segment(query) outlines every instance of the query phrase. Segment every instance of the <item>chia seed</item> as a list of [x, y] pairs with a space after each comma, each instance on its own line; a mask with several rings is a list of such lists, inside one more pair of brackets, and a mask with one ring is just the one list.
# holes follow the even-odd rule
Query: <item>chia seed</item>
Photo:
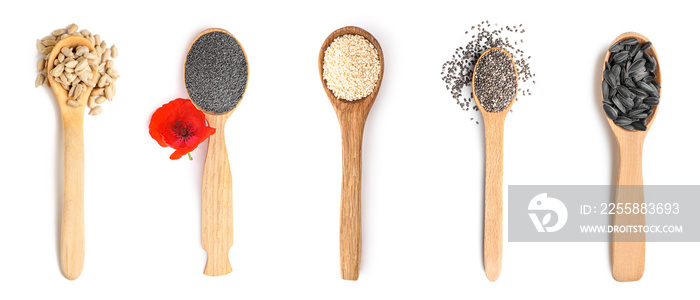
[[[471, 27], [465, 34], [468, 39], [466, 45], [456, 48], [451, 60], [445, 62], [442, 66], [442, 79], [446, 85], [446, 89], [451, 93], [452, 97], [463, 110], [479, 110], [473, 102], [472, 87], [472, 78], [475, 64], [480, 56], [487, 50], [494, 47], [502, 48], [512, 54], [518, 73], [519, 86], [525, 89], [530, 81], [534, 84], [535, 74], [531, 72], [529, 61], [531, 57], [521, 50], [525, 42], [520, 36], [524, 36], [524, 28], [519, 25], [507, 26], [503, 27], [483, 20], [481, 23]], [[511, 42], [519, 41], [517, 45]]]
[[517, 76], [515, 68], [511, 59], [505, 51], [496, 49], [486, 52], [481, 58], [475, 68], [474, 81], [474, 94], [479, 100], [483, 108], [489, 112], [500, 112], [507, 108], [517, 93]]
[[242, 48], [236, 39], [232, 36], [223, 32], [214, 31], [200, 36], [192, 45], [187, 55], [184, 74], [186, 87], [191, 100], [204, 111], [220, 114], [230, 111], [236, 107], [245, 92], [248, 79], [248, 63]]

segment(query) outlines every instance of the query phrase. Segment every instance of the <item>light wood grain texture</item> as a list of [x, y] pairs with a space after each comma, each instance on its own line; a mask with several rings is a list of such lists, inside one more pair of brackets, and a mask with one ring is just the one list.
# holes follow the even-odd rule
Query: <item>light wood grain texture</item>
[[[511, 100], [507, 108], [500, 112], [488, 112], [482, 106], [477, 94], [473, 93], [475, 101], [483, 118], [485, 134], [485, 188], [484, 193], [485, 197], [484, 208], [484, 267], [487, 278], [491, 281], [497, 280], [500, 275], [501, 271], [503, 240], [503, 218], [502, 214], [503, 208], [503, 139], [505, 118], [516, 99]], [[508, 51], [498, 48], [491, 48], [484, 52], [477, 61], [477, 65], [485, 54], [491, 51], [504, 51], [509, 57], [517, 76], [517, 69]], [[474, 91], [474, 80], [472, 80], [472, 91]]]
[[[647, 131], [630, 131], [616, 125], [613, 121], [606, 117], [611, 128], [618, 141], [619, 153], [618, 185], [615, 200], [616, 205], [623, 205], [627, 203], [641, 205], [644, 201], [642, 166], [642, 151], [645, 138], [658, 112], [659, 106], [655, 106], [653, 114], [648, 117], [647, 126]], [[612, 233], [612, 267], [613, 277], [618, 281], [638, 281], [643, 276], [645, 264], [645, 238], [644, 233], [634, 234]], [[613, 218], [613, 225], [645, 225], [645, 219], [644, 214], [615, 214]], [[617, 37], [611, 45], [621, 40], [635, 38], [641, 43], [646, 43], [650, 41], [641, 34], [629, 32]], [[657, 66], [655, 81], [661, 85], [661, 75], [660, 66]], [[647, 52], [658, 61], [658, 57], [653, 45]], [[609, 50], [605, 57], [603, 69], [610, 56]]]
[[[78, 99], [80, 107], [71, 107], [66, 104], [68, 93], [51, 75], [47, 76], [58, 103], [62, 119], [64, 155], [63, 197], [60, 246], [60, 265], [63, 275], [70, 280], [77, 279], [83, 270], [85, 250], [84, 227], [84, 150], [83, 119], [85, 112], [85, 106], [93, 87], [88, 86]], [[92, 43], [83, 37], [75, 36], [70, 36], [59, 41], [49, 55], [48, 61], [53, 62], [63, 47], [74, 48], [78, 46], [85, 46], [94, 51]], [[47, 75], [54, 68], [53, 63], [49, 63], [47, 69]], [[97, 79], [98, 71], [93, 69], [93, 78]]]
[[[324, 42], [319, 53], [319, 71], [322, 83], [328, 97], [336, 112], [340, 126], [341, 131], [343, 158], [343, 170], [341, 194], [340, 229], [340, 253], [341, 277], [346, 280], [357, 280], [359, 275], [359, 269], [361, 254], [361, 186], [362, 164], [362, 151], [363, 131], [368, 114], [375, 100], [383, 78], [384, 62], [382, 50], [377, 40], [368, 32], [358, 27], [348, 26], [339, 29], [330, 34]], [[335, 38], [347, 34], [354, 34], [361, 35], [374, 45], [378, 53], [381, 68], [378, 80], [372, 93], [366, 97], [355, 101], [347, 101], [336, 97], [328, 88], [326, 82], [323, 78], [323, 63], [325, 51]]]
[[[242, 97], [235, 107], [228, 112], [217, 114], [204, 110], [193, 102], [196, 107], [203, 112], [210, 126], [216, 129], [216, 133], [209, 137], [207, 153], [203, 170], [202, 189], [202, 247], [207, 253], [207, 259], [204, 274], [210, 276], [220, 276], [233, 272], [228, 255], [233, 243], [232, 178], [229, 160], [226, 147], [224, 130], [226, 121], [240, 104]], [[233, 36], [229, 31], [218, 28], [212, 28], [203, 31], [194, 39], [190, 47], [203, 35], [212, 32], [221, 32]], [[245, 56], [245, 52], [239, 41], [237, 40]]]

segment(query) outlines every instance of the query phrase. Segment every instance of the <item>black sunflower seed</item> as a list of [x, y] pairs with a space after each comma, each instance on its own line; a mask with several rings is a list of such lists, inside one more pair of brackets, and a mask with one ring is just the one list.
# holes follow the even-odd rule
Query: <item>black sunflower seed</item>
[[629, 90], [634, 94], [639, 97], [647, 97], [648, 95], [647, 93], [640, 89], [635, 87], [630, 87]]
[[620, 101], [625, 107], [625, 108], [630, 109], [634, 107], [634, 103], [633, 98], [622, 97], [618, 97]]
[[635, 122], [634, 121], [631, 125], [635, 128], [634, 129], [642, 131], [646, 131], [647, 129], [647, 128], [643, 122], [639, 121]]
[[604, 73], [604, 80], [613, 88], [617, 86], [616, 82], [615, 77], [611, 70], [605, 70]]
[[616, 64], [620, 64], [626, 62], [629, 58], [629, 52], [627, 51], [620, 51], [613, 55], [613, 59]]
[[609, 99], [609, 97], [610, 87], [606, 81], [602, 81], [602, 87], [603, 99]]
[[648, 42], [646, 43], [642, 46], [640, 50], [643, 51], [645, 51], [650, 48], [652, 44], [651, 42]]
[[633, 80], [632, 78], [625, 78], [624, 82], [625, 86], [627, 86], [629, 88], [635, 88], [636, 86], [636, 85]]
[[660, 90], [661, 88], [661, 87], [657, 82], [653, 81], [649, 83], [652, 84], [656, 89], [658, 93], [659, 88]]
[[639, 108], [640, 106], [643, 102], [643, 97], [635, 97], [634, 100], [634, 104], [633, 108]]
[[614, 106], [624, 114], [625, 112], [626, 114], [627, 109], [622, 103], [617, 95], [614, 95], [611, 100], [616, 105]]
[[644, 52], [645, 51], [641, 50], [639, 51], [635, 54], [635, 55], [633, 59], [633, 61], [635, 61], [639, 60], [643, 58], [643, 54]]
[[620, 116], [614, 120], [614, 123], [617, 125], [623, 126], [624, 125], [630, 125], [633, 121], [633, 120], [627, 117], [623, 116]]
[[621, 42], [621, 44], [626, 46], [631, 45], [635, 45], [639, 44], [638, 40], [635, 38], [632, 38], [625, 40]]
[[612, 68], [612, 72], [616, 78], [619, 78], [621, 74], [621, 67], [618, 65], [614, 65]]
[[650, 73], [645, 71], [641, 71], [643, 72], [638, 72], [633, 74], [633, 78], [635, 81], [639, 81], [643, 80], [647, 75], [648, 77]]
[[646, 97], [645, 99], [644, 97], [643, 103], [648, 105], [651, 106], [655, 106], [659, 104], [659, 98], [657, 97]]
[[638, 114], [628, 114], [628, 117], [632, 119], [636, 119], [639, 120], [647, 118], [649, 115], [646, 113], [640, 113]]
[[621, 51], [624, 49], [624, 45], [622, 45], [622, 41], [618, 41], [609, 48], [609, 51], [613, 53]]
[[614, 121], [615, 120], [618, 118], [618, 111], [610, 105], [605, 103], [604, 102], [603, 106], [606, 114], [610, 119]]
[[635, 57], [641, 47], [640, 44], [637, 43], [631, 47], [629, 51], [630, 53], [630, 58]]
[[651, 71], [655, 71], [657, 66], [657, 62], [656, 61], [653, 57], [646, 53], [645, 52], [645, 57], [646, 61], [647, 61], [645, 65], [647, 69]]
[[640, 119], [637, 117], [633, 117], [633, 115], [639, 115], [644, 114], [646, 110], [644, 109], [640, 109], [639, 108], [631, 110], [627, 113], [628, 117], [635, 119]]
[[628, 130], [633, 131], [635, 128], [631, 125], [623, 125], [619, 126], [621, 127]]
[[632, 96], [632, 93], [627, 87], [620, 85], [621, 86], [617, 86], [616, 88], [619, 94], [625, 98], [628, 98]]
[[639, 60], [635, 61], [634, 61], [627, 70], [630, 73], [634, 73], [642, 71], [644, 71], [646, 61], [642, 59]]
[[653, 91], [657, 90], [649, 83], [643, 82], [643, 81], [637, 83], [638, 88], [639, 88], [649, 93], [653, 93]]

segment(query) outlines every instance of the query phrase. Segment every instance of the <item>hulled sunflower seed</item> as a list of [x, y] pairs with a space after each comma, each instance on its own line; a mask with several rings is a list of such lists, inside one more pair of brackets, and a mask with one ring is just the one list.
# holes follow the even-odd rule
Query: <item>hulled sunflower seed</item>
[[89, 52], [84, 54], [84, 57], [89, 60], [95, 60], [100, 58], [94, 53]]
[[52, 52], [52, 51], [54, 47], [52, 46], [48, 47], [45, 47], [39, 52], [43, 55], [47, 55]]
[[111, 57], [113, 58], [117, 58], [118, 54], [118, 50], [116, 46], [114, 45], [112, 45], [110, 49], [111, 51]]
[[44, 46], [41, 40], [37, 39], [36, 45], [37, 49], [37, 51], [41, 53], [41, 51], [42, 53], [45, 47], [46, 49], [46, 46]]
[[61, 28], [62, 29], [57, 29], [52, 32], [52, 35], [57, 37], [63, 35], [65, 33], [65, 29]]
[[35, 87], [37, 87], [41, 86], [46, 78], [46, 77], [43, 73], [39, 73], [35, 81]]
[[108, 68], [106, 73], [115, 80], [119, 77], [120, 77], [118, 72], [113, 68], [110, 68], [109, 70]]
[[61, 75], [63, 73], [64, 69], [64, 65], [62, 64], [58, 64], [58, 65], [54, 67], [51, 71], [51, 75], [55, 77], [57, 77]]
[[66, 104], [69, 106], [74, 107], [78, 107], [80, 106], [80, 102], [74, 99], [69, 99]]
[[37, 71], [41, 72], [42, 70], [43, 72], [46, 62], [46, 60], [42, 58], [43, 59], [40, 59], [37, 63]]
[[88, 68], [88, 62], [87, 60], [84, 60], [77, 62], [74, 68], [76, 72], [76, 73], [80, 74], [81, 73]]
[[97, 104], [101, 104], [107, 100], [107, 98], [103, 96], [100, 96], [96, 98], [95, 101]]
[[112, 85], [107, 86], [104, 91], [105, 97], [110, 101], [112, 101], [114, 96], [115, 96], [116, 88], [114, 84], [110, 84]]
[[77, 32], [78, 30], [78, 25], [77, 25], [74, 23], [70, 25], [69, 26], [66, 32], [68, 34], [72, 34]]
[[92, 90], [91, 95], [92, 96], [96, 96], [103, 95], [104, 93], [104, 88], [96, 88]]
[[102, 75], [98, 82], [97, 86], [100, 87], [105, 87], [112, 78], [109, 75], [105, 74], [103, 75]]
[[99, 105], [97, 105], [89, 111], [89, 114], [94, 116], [99, 115], [102, 111], [102, 107]]
[[103, 53], [101, 57], [101, 62], [105, 62], [109, 59], [111, 55], [111, 51], [110, 49], [106, 49]]
[[47, 40], [42, 40], [42, 44], [45, 46], [54, 46], [56, 44], [56, 40], [54, 39], [45, 39]]

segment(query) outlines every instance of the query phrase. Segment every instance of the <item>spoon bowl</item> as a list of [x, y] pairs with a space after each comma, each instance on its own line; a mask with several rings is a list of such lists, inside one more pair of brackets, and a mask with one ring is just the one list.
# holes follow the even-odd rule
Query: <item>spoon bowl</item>
[[[485, 187], [484, 194], [485, 198], [484, 207], [484, 249], [483, 256], [485, 273], [489, 281], [496, 281], [500, 275], [502, 262], [503, 232], [503, 159], [503, 142], [505, 118], [515, 102], [517, 94], [517, 68], [510, 54], [504, 49], [495, 47], [487, 50], [478, 58], [472, 80], [472, 90], [475, 101], [483, 118], [485, 134]], [[476, 71], [483, 58], [491, 51], [502, 51], [507, 54], [515, 72], [516, 92], [506, 108], [497, 112], [490, 112], [486, 110], [479, 99], [475, 89]]]
[[[60, 247], [59, 254], [61, 271], [66, 278], [73, 280], [79, 277], [83, 269], [84, 259], [84, 150], [83, 122], [86, 104], [93, 87], [87, 84], [87, 88], [76, 100], [81, 104], [77, 107], [67, 106], [68, 92], [50, 74], [54, 67], [53, 62], [58, 56], [62, 47], [74, 48], [80, 46], [87, 46], [91, 52], [95, 50], [93, 44], [82, 36], [69, 36], [59, 41], [54, 47], [47, 58], [48, 64], [46, 71], [49, 83], [56, 97], [60, 111], [62, 120], [64, 151], [64, 176]], [[98, 77], [98, 70], [92, 70], [93, 74], [92, 82], [96, 82]]]
[[[349, 26], [335, 30], [327, 37], [320, 50], [318, 63], [321, 80], [327, 95], [334, 108], [340, 125], [343, 151], [343, 170], [341, 194], [340, 233], [340, 249], [341, 277], [346, 280], [357, 280], [359, 276], [359, 268], [361, 253], [361, 201], [362, 145], [364, 127], [370, 110], [375, 100], [383, 78], [384, 65], [383, 52], [377, 40], [367, 31], [359, 27]], [[348, 34], [354, 34], [362, 36], [370, 42], [377, 51], [380, 65], [380, 71], [378, 79], [372, 92], [366, 97], [352, 101], [337, 98], [329, 88], [323, 77], [323, 67], [325, 51], [336, 38]]]
[[[642, 151], [645, 138], [652, 125], [658, 111], [658, 104], [647, 119], [647, 131], [630, 131], [615, 124], [610, 118], [606, 118], [618, 142], [619, 160], [618, 177], [615, 200], [616, 207], [621, 207], [627, 204], [641, 206], [644, 202], [644, 196], [642, 166]], [[645, 265], [645, 233], [621, 233], [613, 232], [612, 237], [612, 271], [614, 279], [625, 282], [639, 280], [643, 276]], [[645, 225], [645, 216], [641, 214], [614, 214], [612, 223], [619, 226], [640, 225]], [[619, 41], [634, 38], [641, 44], [648, 43], [649, 39], [638, 33], [629, 32], [616, 37], [611, 46]], [[656, 51], [653, 45], [645, 51], [657, 61], [655, 82], [661, 85], [661, 74]], [[611, 55], [609, 49], [605, 57], [603, 71]]]
[[[647, 131], [641, 131], [638, 130], [634, 131], [627, 130], [615, 124], [610, 118], [605, 117], [618, 140], [622, 137], [629, 136], [637, 136], [638, 139], [641, 136], [646, 136], [654, 121], [658, 110], [658, 105], [657, 105], [651, 115], [647, 119]], [[620, 35], [611, 43], [611, 46], [618, 42], [618, 41], [625, 40], [632, 38], [636, 38], [640, 44], [648, 43], [650, 40], [641, 34], [632, 32], [628, 32]], [[661, 85], [661, 74], [660, 65], [658, 61], [657, 53], [653, 45], [646, 52], [657, 61], [655, 82]], [[605, 64], [609, 61], [611, 54], [608, 50], [604, 58], [603, 69], [605, 71]], [[658, 92], [661, 93], [661, 88]]]

